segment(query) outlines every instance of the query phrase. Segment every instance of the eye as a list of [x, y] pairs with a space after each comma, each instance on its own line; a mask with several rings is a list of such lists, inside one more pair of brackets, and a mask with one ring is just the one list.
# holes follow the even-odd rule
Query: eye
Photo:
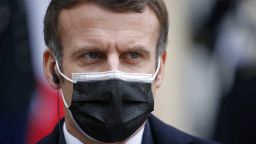
[[83, 55], [82, 57], [86, 60], [95, 60], [104, 58], [104, 55], [102, 53], [98, 52], [88, 52], [84, 54]]
[[140, 53], [136, 52], [128, 52], [126, 57], [129, 59], [137, 59], [142, 57], [142, 55]]
[[139, 52], [131, 51], [132, 52], [127, 52], [122, 54], [121, 56], [122, 62], [124, 62], [128, 64], [138, 64], [142, 63], [145, 59], [143, 54]]

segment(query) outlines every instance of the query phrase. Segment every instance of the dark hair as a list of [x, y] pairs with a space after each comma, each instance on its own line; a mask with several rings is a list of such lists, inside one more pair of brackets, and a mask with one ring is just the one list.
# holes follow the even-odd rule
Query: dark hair
[[55, 56], [57, 60], [61, 67], [62, 55], [62, 48], [60, 39], [58, 31], [58, 20], [61, 10], [71, 8], [83, 2], [92, 2], [111, 10], [119, 12], [133, 11], [138, 12], [143, 12], [146, 6], [149, 6], [156, 14], [159, 20], [160, 24], [160, 34], [158, 42], [157, 55], [158, 57], [166, 48], [168, 36], [169, 23], [168, 18], [168, 13], [166, 7], [166, 6], [163, 0], [51, 0], [51, 1], [48, 7], [44, 20], [44, 37], [46, 45], [48, 46]]

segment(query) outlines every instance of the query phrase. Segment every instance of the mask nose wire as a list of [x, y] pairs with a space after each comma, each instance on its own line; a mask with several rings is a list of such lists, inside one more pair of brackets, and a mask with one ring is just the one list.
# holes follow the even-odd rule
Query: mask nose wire
[[[77, 82], [71, 79], [61, 72], [59, 65], [57, 61], [58, 60], [55, 60], [57, 69], [60, 75], [68, 81], [72, 83], [76, 83]], [[160, 62], [160, 58], [159, 56], [158, 61], [157, 68], [154, 74], [150, 80], [150, 81], [154, 81], [159, 71], [161, 66]]]
[[68, 81], [72, 83], [76, 83], [76, 82], [69, 78], [64, 74], [62, 73], [59, 67], [59, 65], [57, 61], [58, 60], [55, 60], [57, 69], [60, 75]]
[[161, 66], [160, 62], [160, 58], [159, 56], [158, 61], [157, 68], [152, 78], [151, 77], [151, 81], [154, 81], [159, 71]]

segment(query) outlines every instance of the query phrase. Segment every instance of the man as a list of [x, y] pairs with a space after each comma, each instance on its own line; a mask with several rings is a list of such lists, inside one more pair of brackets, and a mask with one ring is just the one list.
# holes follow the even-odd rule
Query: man
[[160, 87], [163, 78], [164, 66], [166, 55], [166, 46], [168, 31], [168, 17], [165, 5], [162, 0], [125, 0], [121, 1], [113, 0], [52, 0], [48, 8], [45, 18], [45, 42], [49, 48], [44, 51], [44, 69], [46, 78], [50, 86], [55, 89], [60, 90], [65, 106], [65, 120], [61, 121], [52, 133], [38, 143], [65, 143], [69, 144], [74, 143], [98, 144], [111, 143], [142, 144], [201, 143], [211, 143], [211, 142], [190, 136], [171, 127], [165, 124], [150, 114], [154, 107], [154, 97], [156, 89]]

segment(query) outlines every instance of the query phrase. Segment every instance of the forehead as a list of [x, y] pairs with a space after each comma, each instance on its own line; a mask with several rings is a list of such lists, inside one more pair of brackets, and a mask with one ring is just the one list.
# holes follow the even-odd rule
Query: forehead
[[160, 25], [157, 17], [153, 10], [152, 10], [147, 6], [144, 11], [140, 13], [131, 11], [121, 12], [114, 11], [104, 8], [103, 7], [90, 2], [86, 2], [88, 3], [83, 3], [76, 6], [72, 8], [62, 10], [59, 17], [59, 23], [58, 27], [61, 35], [66, 34], [71, 32], [71, 29], [77, 29], [76, 33], [77, 32], [81, 32], [81, 30], [88, 30], [92, 28], [96, 28], [103, 29], [109, 31], [121, 31], [125, 30], [136, 31], [139, 35], [139, 33], [159, 35]]

